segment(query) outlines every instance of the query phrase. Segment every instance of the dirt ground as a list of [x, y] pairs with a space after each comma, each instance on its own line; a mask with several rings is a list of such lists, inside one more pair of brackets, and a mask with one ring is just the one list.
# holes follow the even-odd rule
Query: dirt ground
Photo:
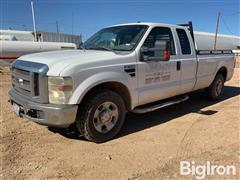
[[10, 77], [7, 68], [2, 69], [0, 73], [0, 98], [1, 108], [0, 131], [0, 146], [1, 150], [0, 157], [0, 179], [78, 179], [127, 179], [131, 180], [140, 179], [194, 179], [192, 175], [186, 176], [180, 176], [180, 161], [195, 161], [195, 164], [205, 164], [209, 160], [211, 164], [224, 165], [235, 165], [237, 169], [237, 175], [233, 176], [207, 176], [207, 179], [239, 179], [240, 157], [240, 141], [239, 137], [240, 123], [240, 67], [237, 63], [233, 79], [226, 83], [224, 97], [221, 101], [213, 102], [206, 100], [205, 96], [201, 91], [191, 94], [190, 100], [180, 104], [142, 115], [132, 114], [128, 114], [124, 127], [118, 136], [114, 139], [106, 143], [98, 144], [86, 141], [80, 137], [78, 133], [70, 129], [57, 129], [41, 126], [25, 119], [18, 118], [11, 110], [8, 100], [7, 93], [10, 87]]

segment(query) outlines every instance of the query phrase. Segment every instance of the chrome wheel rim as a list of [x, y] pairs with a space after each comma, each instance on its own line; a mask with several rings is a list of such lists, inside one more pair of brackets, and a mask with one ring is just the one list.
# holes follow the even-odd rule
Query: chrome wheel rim
[[117, 105], [112, 102], [105, 102], [98, 106], [98, 107], [95, 111], [93, 119], [93, 123], [96, 130], [101, 133], [106, 133], [110, 131], [116, 124], [118, 120], [119, 114], [118, 108]]
[[221, 79], [219, 79], [216, 83], [216, 94], [218, 97], [221, 93], [223, 88], [223, 83]]

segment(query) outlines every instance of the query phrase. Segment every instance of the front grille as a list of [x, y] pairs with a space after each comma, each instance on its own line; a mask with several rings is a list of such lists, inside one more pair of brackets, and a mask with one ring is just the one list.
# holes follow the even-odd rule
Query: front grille
[[32, 84], [34, 84], [32, 76], [32, 73], [28, 71], [15, 68], [12, 68], [12, 85], [15, 90], [27, 96], [31, 96], [30, 97], [35, 94], [34, 91], [34, 89], [32, 89]]
[[48, 97], [47, 78], [46, 74], [48, 70], [48, 69], [47, 65], [39, 63], [30, 62], [26, 61], [18, 60], [12, 64], [11, 70], [12, 80], [12, 85], [14, 89], [15, 90], [20, 94], [24, 95], [26, 98], [31, 99], [31, 100], [36, 102], [47, 103], [48, 101]]

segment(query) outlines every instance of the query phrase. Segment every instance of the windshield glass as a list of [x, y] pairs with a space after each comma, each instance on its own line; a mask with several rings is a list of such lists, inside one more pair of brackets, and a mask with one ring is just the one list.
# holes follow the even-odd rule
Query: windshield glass
[[82, 46], [86, 49], [92, 49], [107, 50], [114, 51], [112, 50], [123, 51], [130, 51], [134, 49], [137, 44], [147, 28], [147, 26], [145, 25], [126, 25], [124, 26], [117, 26], [113, 27], [105, 28], [101, 30], [88, 39]]

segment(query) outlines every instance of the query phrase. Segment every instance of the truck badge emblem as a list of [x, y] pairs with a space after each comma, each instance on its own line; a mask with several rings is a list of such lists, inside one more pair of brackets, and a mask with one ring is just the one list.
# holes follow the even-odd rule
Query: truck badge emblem
[[19, 84], [22, 85], [23, 85], [23, 79], [19, 78], [17, 79]]

